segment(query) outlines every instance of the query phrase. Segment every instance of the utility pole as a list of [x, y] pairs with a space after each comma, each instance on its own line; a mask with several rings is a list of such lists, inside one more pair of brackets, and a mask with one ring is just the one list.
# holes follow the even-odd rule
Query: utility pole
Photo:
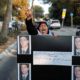
[[32, 4], [31, 9], [33, 16], [33, 21], [35, 16], [33, 9], [34, 7], [34, 1], [36, 0], [32, 0]]
[[73, 27], [73, 13], [70, 13], [71, 19], [71, 27]]

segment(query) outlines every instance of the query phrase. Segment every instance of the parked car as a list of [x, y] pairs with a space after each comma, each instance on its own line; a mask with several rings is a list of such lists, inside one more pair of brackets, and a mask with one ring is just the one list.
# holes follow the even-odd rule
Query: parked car
[[50, 28], [53, 29], [57, 29], [61, 28], [61, 25], [59, 20], [51, 20]]
[[80, 36], [80, 26], [77, 27], [76, 36]]

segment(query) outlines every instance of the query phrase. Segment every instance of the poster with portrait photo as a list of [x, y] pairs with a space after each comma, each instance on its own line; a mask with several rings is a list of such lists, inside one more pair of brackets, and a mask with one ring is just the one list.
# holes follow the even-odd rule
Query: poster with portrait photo
[[74, 65], [76, 66], [72, 66], [72, 80], [80, 80], [80, 65]]
[[78, 36], [77, 35], [74, 39], [74, 48], [75, 52], [74, 50], [75, 54], [73, 55], [77, 56], [80, 56], [80, 37]]
[[19, 35], [18, 38], [18, 54], [24, 55], [28, 55], [31, 54], [31, 36], [29, 35]]
[[18, 80], [31, 80], [31, 64], [29, 63], [18, 63]]

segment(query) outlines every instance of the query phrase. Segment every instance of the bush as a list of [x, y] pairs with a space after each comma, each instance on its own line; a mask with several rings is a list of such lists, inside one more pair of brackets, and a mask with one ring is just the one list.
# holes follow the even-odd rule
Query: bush
[[80, 25], [80, 16], [76, 16], [75, 18], [74, 16], [74, 24], [76, 25]]
[[13, 32], [9, 32], [8, 35], [9, 37], [13, 37], [16, 38], [17, 36], [20, 32], [21, 31], [14, 30]]
[[7, 38], [0, 36], [0, 45], [2, 45], [6, 43], [8, 39], [9, 38]]
[[21, 31], [25, 31], [26, 29], [26, 25], [22, 25], [21, 27]]

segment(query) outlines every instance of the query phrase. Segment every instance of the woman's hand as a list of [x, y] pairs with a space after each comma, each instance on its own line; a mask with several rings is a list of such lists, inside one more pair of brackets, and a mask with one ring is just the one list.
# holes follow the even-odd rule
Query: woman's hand
[[33, 10], [29, 9], [26, 11], [27, 20], [29, 20], [33, 18], [32, 11]]

